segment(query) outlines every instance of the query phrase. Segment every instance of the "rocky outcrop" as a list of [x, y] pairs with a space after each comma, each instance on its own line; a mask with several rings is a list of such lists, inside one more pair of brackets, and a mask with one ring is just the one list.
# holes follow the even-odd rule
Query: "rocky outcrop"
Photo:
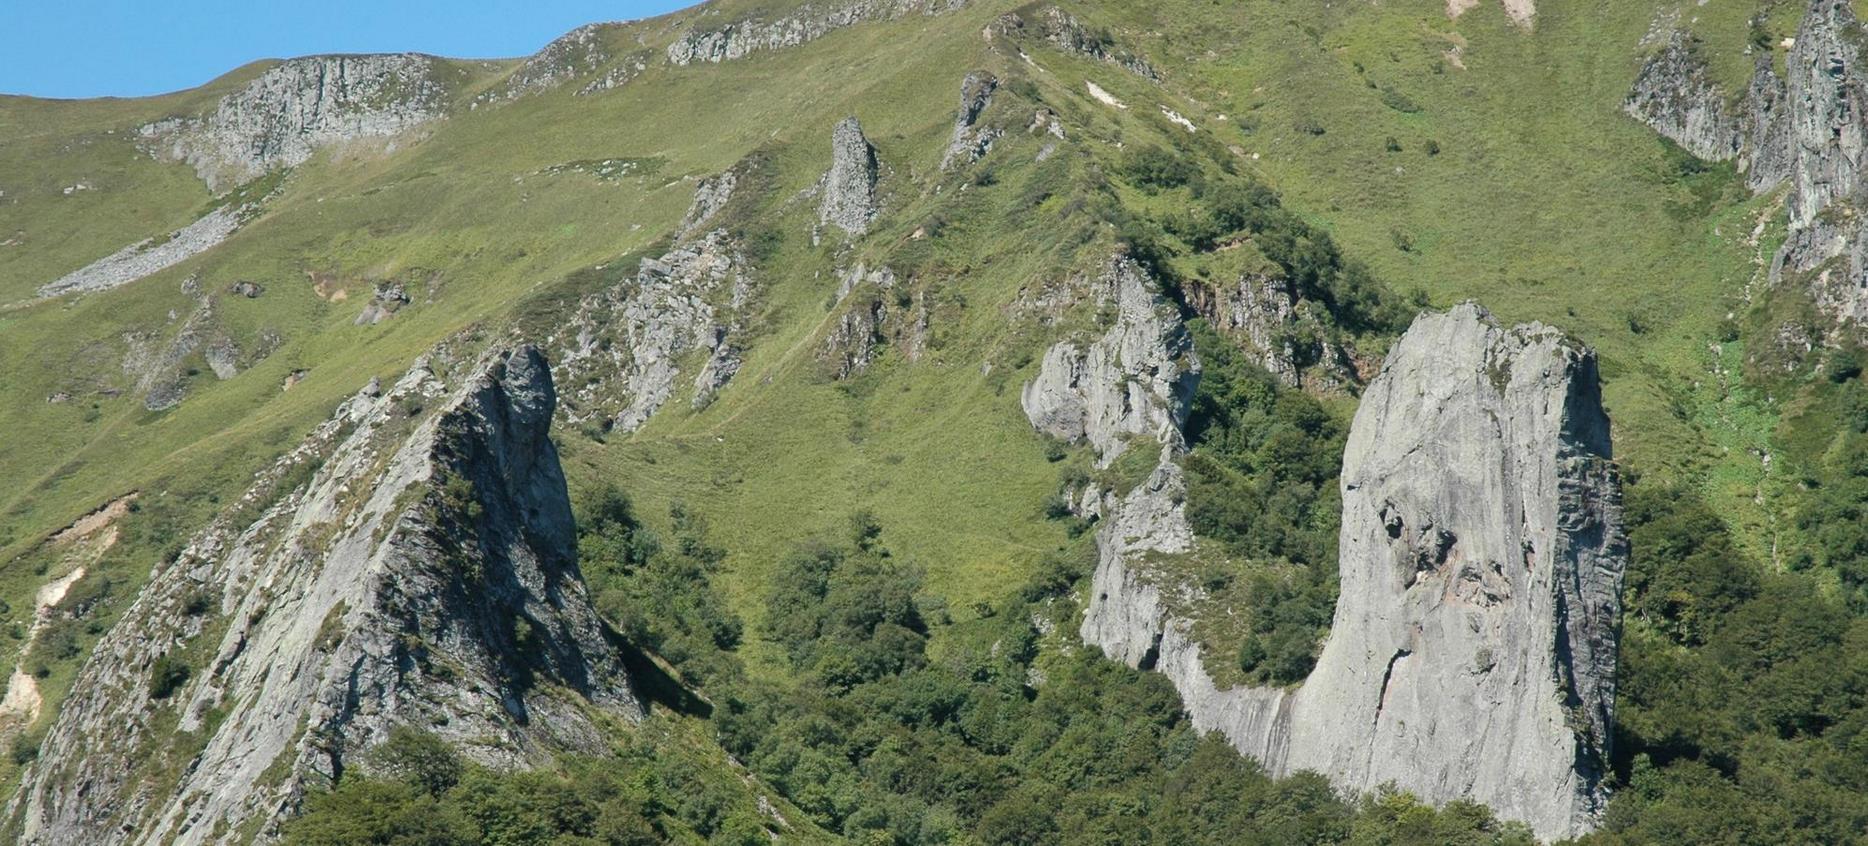
[[354, 325], [376, 325], [392, 317], [413, 301], [402, 284], [394, 282], [378, 282], [371, 300], [354, 320]]
[[1200, 279], [1189, 280], [1182, 288], [1188, 305], [1220, 332], [1240, 343], [1256, 362], [1288, 386], [1332, 392], [1358, 383], [1358, 373], [1352, 353], [1331, 336], [1315, 313], [1324, 305], [1300, 297], [1287, 279], [1274, 272], [1246, 272], [1228, 284]]
[[1598, 823], [1605, 799], [1602, 781], [1613, 716], [1615, 655], [1621, 581], [1627, 553], [1607, 420], [1601, 408], [1593, 354], [1541, 324], [1504, 329], [1474, 305], [1422, 316], [1394, 348], [1362, 399], [1346, 448], [1342, 478], [1341, 589], [1331, 634], [1312, 673], [1300, 687], [1221, 689], [1205, 669], [1190, 622], [1170, 616], [1161, 590], [1148, 575], [1148, 556], [1183, 554], [1195, 543], [1183, 512], [1184, 483], [1169, 464], [1123, 498], [1098, 532], [1099, 561], [1081, 631], [1085, 640], [1130, 665], [1152, 667], [1172, 678], [1196, 728], [1217, 731], [1276, 774], [1315, 769], [1344, 789], [1362, 792], [1390, 783], [1432, 802], [1474, 799], [1552, 839], [1576, 836]]
[[1156, 82], [1160, 81], [1159, 72], [1141, 56], [1116, 44], [1108, 31], [1087, 26], [1082, 21], [1060, 8], [1048, 5], [1038, 9], [1012, 12], [999, 17], [988, 29], [989, 36], [1017, 39], [1030, 37], [1044, 41], [1055, 49], [1121, 68], [1137, 76]]
[[[134, 381], [134, 389], [144, 397], [145, 408], [150, 411], [164, 411], [179, 405], [184, 399], [193, 376], [188, 362], [198, 352], [216, 378], [226, 380], [238, 374], [240, 367], [240, 348], [216, 319], [214, 298], [201, 293], [193, 277], [183, 283], [183, 292], [196, 297], [196, 304], [173, 336], [164, 342], [157, 330], [135, 330], [123, 334], [126, 351], [122, 364], [123, 370]], [[170, 320], [178, 319], [171, 311]], [[270, 351], [262, 348], [260, 355]]]
[[820, 223], [834, 226], [853, 236], [865, 234], [879, 210], [876, 193], [879, 176], [879, 164], [875, 150], [863, 133], [860, 122], [853, 116], [838, 123], [832, 134], [832, 165], [822, 180], [819, 219]]
[[246, 221], [258, 213], [256, 206], [220, 206], [194, 222], [162, 239], [147, 239], [131, 245], [40, 287], [37, 294], [43, 299], [73, 293], [85, 293], [109, 290], [144, 278], [176, 265], [217, 245], [233, 234]]
[[732, 198], [739, 181], [739, 172], [733, 168], [716, 176], [701, 179], [696, 186], [694, 199], [678, 230], [677, 238], [689, 238], [709, 224], [718, 213], [723, 210]]
[[[440, 357], [426, 358], [381, 396], [360, 392], [152, 579], [88, 660], [9, 809], [9, 823], [20, 844], [230, 843], [270, 837], [308, 789], [332, 783], [399, 725], [433, 732], [476, 761], [499, 767], [526, 767], [564, 749], [600, 750], [595, 711], [638, 719], [643, 709], [626, 676], [623, 648], [592, 609], [578, 571], [570, 506], [555, 450], [547, 435], [556, 398], [547, 363], [536, 350], [524, 348], [491, 355], [451, 376]], [[305, 468], [317, 468], [303, 485], [283, 491]]]
[[450, 96], [447, 86], [437, 79], [438, 59], [416, 54], [382, 55], [318, 56], [287, 60], [270, 69], [239, 90], [222, 98], [213, 110], [199, 117], [167, 119], [138, 129], [144, 145], [159, 158], [187, 163], [218, 194], [273, 169], [301, 165], [319, 148], [339, 142], [396, 135], [443, 115]]
[[1623, 106], [1624, 111], [1703, 160], [1724, 161], [1738, 157], [1745, 144], [1747, 129], [1745, 118], [1712, 80], [1709, 68], [1697, 52], [1701, 45], [1683, 30], [1674, 29], [1663, 49], [1645, 64]]
[[912, 15], [939, 15], [964, 8], [968, 0], [845, 0], [831, 3], [807, 3], [786, 16], [769, 19], [757, 17], [744, 19], [715, 28], [692, 27], [666, 47], [668, 63], [679, 66], [736, 60], [758, 52], [788, 48], [815, 40], [837, 30], [865, 22], [895, 20]]
[[509, 98], [547, 91], [574, 79], [596, 73], [613, 58], [603, 36], [605, 30], [620, 26], [615, 23], [593, 23], [579, 27], [552, 41], [521, 64], [506, 81], [505, 95]]
[[1760, 55], [1740, 111], [1727, 109], [1725, 95], [1709, 82], [1704, 68], [1687, 50], [1675, 47], [1689, 39], [1679, 34], [1647, 65], [1628, 100], [1628, 111], [1702, 158], [1738, 159], [1753, 191], [1769, 191], [1787, 182], [1788, 235], [1770, 270], [1774, 285], [1801, 284], [1836, 328], [1868, 325], [1868, 224], [1859, 213], [1868, 184], [1863, 174], [1868, 156], [1868, 75], [1861, 70], [1861, 29], [1848, 0], [1813, 0], [1785, 58], [1785, 76], [1778, 76], [1769, 54]]
[[948, 170], [974, 162], [983, 157], [1003, 132], [1001, 128], [980, 125], [985, 111], [990, 105], [998, 86], [997, 78], [988, 73], [976, 71], [968, 74], [962, 82], [960, 104], [957, 112], [950, 142], [941, 162], [941, 169]]
[[1787, 103], [1788, 93], [1784, 79], [1775, 72], [1772, 55], [1767, 52], [1758, 56], [1754, 73], [1746, 95], [1744, 117], [1748, 121], [1744, 146], [1740, 153], [1740, 166], [1746, 176], [1748, 188], [1762, 194], [1781, 184], [1788, 178], [1793, 159], [1788, 126], [1790, 109]]
[[909, 361], [917, 361], [926, 350], [929, 338], [931, 317], [927, 303], [927, 289], [913, 280], [901, 280], [887, 265], [871, 269], [861, 263], [843, 273], [834, 308], [842, 310], [824, 339], [820, 357], [834, 379], [844, 379], [865, 371], [892, 345]]
[[1107, 466], [1126, 450], [1131, 439], [1140, 435], [1177, 447], [1182, 443], [1180, 432], [1200, 373], [1189, 336], [1176, 311], [1142, 267], [1125, 255], [1112, 259], [1093, 284], [1098, 305], [1114, 307], [1115, 321], [1102, 335], [1084, 346], [1073, 340], [1060, 341], [1046, 352], [1037, 377], [1022, 390], [1021, 403], [1034, 428], [1069, 442], [1087, 442], [1097, 450], [1099, 466]]
[[635, 431], [675, 395], [685, 358], [697, 353], [707, 356], [696, 382], [695, 406], [705, 406], [738, 368], [738, 350], [731, 342], [737, 314], [751, 296], [751, 279], [737, 245], [722, 231], [716, 230], [695, 241], [676, 248], [657, 259], [643, 259], [633, 280], [587, 297], [550, 343], [559, 353], [560, 381], [573, 386], [566, 417], [573, 422], [604, 420], [609, 427], [626, 433]]

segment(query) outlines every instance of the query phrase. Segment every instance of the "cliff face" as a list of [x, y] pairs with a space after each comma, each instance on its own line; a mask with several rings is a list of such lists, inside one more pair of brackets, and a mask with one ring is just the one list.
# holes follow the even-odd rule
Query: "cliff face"
[[1605, 416], [1600, 405], [1593, 354], [1540, 324], [1501, 329], [1476, 305], [1422, 316], [1393, 350], [1362, 400], [1348, 441], [1342, 477], [1341, 590], [1331, 635], [1311, 676], [1298, 688], [1219, 689], [1205, 668], [1188, 620], [1171, 618], [1145, 572], [1148, 554], [1177, 554], [1192, 548], [1179, 469], [1168, 463], [1115, 506], [1098, 535], [1100, 556], [1082, 629], [1085, 641], [1134, 666], [1150, 666], [1172, 677], [1195, 726], [1220, 732], [1276, 774], [1315, 769], [1343, 788], [1367, 792], [1389, 781], [1432, 802], [1472, 798], [1552, 839], [1593, 829], [1606, 800], [1601, 782], [1613, 713], [1615, 652], [1621, 580], [1627, 554]]
[[[480, 762], [507, 767], [536, 763], [559, 749], [598, 749], [597, 711], [638, 719], [643, 709], [626, 676], [621, 648], [589, 605], [575, 559], [575, 535], [565, 484], [547, 431], [556, 399], [549, 368], [535, 349], [494, 354], [451, 378], [434, 360], [424, 359], [385, 394], [371, 384], [152, 579], [89, 659], [9, 808], [8, 825], [21, 843], [230, 843], [268, 837], [310, 786], [327, 785], [400, 724], [432, 731]], [[281, 491], [310, 466], [320, 468], [295, 490]]]
[[1862, 171], [1868, 163], [1868, 73], [1861, 67], [1861, 27], [1848, 0], [1812, 0], [1779, 74], [1767, 52], [1759, 57], [1757, 70], [1742, 100], [1734, 102], [1709, 79], [1704, 63], [1692, 53], [1690, 37], [1679, 33], [1643, 69], [1624, 105], [1627, 112], [1696, 155], [1711, 160], [1738, 159], [1753, 191], [1769, 191], [1787, 183], [1788, 238], [1771, 266], [1772, 283], [1806, 285], [1812, 299], [1838, 326], [1868, 326], [1868, 228], [1859, 215], [1868, 186]]
[[1115, 321], [1102, 336], [1083, 346], [1071, 341], [1060, 341], [1045, 354], [1038, 377], [1023, 389], [1021, 402], [1034, 427], [1061, 440], [1090, 443], [1099, 453], [1099, 466], [1106, 466], [1126, 450], [1132, 437], [1152, 438], [1175, 449], [1182, 445], [1181, 430], [1200, 374], [1189, 337], [1177, 314], [1142, 268], [1125, 255], [1114, 258], [1095, 281], [1093, 294], [1098, 305], [1114, 305]]
[[1710, 78], [1710, 72], [1704, 61], [1695, 54], [1696, 44], [1685, 32], [1675, 29], [1662, 50], [1644, 66], [1624, 104], [1624, 111], [1645, 123], [1699, 158], [1716, 161], [1731, 160], [1740, 154], [1746, 138], [1741, 117]]
[[291, 59], [266, 71], [242, 89], [223, 98], [212, 111], [199, 117], [172, 119], [146, 125], [139, 130], [146, 144], [160, 157], [189, 164], [214, 192], [225, 191], [277, 167], [290, 167], [305, 162], [317, 148], [337, 142], [394, 135], [442, 115], [448, 93], [434, 77], [437, 59], [415, 54], [324, 56]]

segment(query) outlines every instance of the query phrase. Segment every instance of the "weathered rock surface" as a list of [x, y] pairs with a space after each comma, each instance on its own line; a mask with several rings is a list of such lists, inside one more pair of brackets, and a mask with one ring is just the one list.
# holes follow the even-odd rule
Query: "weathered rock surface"
[[864, 135], [859, 121], [853, 116], [838, 123], [832, 134], [832, 163], [821, 184], [822, 195], [819, 211], [820, 223], [835, 226], [852, 236], [859, 236], [865, 233], [878, 212], [876, 190], [879, 177], [879, 164], [875, 150]]
[[1623, 110], [1703, 160], [1722, 161], [1736, 158], [1745, 146], [1747, 122], [1713, 81], [1704, 59], [1696, 54], [1699, 44], [1685, 31], [1675, 28], [1663, 49], [1646, 63], [1624, 103]]
[[372, 299], [359, 314], [354, 321], [354, 325], [376, 325], [398, 313], [401, 309], [411, 303], [412, 299], [402, 284], [394, 282], [381, 282], [376, 285]]
[[997, 78], [988, 73], [976, 71], [968, 74], [962, 82], [960, 103], [949, 145], [943, 156], [941, 168], [947, 170], [977, 161], [989, 151], [993, 143], [1003, 134], [1003, 130], [997, 127], [980, 125], [984, 112], [990, 105], [998, 86]]
[[628, 433], [638, 429], [675, 394], [684, 359], [698, 351], [707, 357], [695, 379], [694, 407], [704, 407], [739, 369], [739, 351], [732, 341], [740, 312], [750, 299], [752, 279], [737, 244], [720, 229], [679, 247], [657, 259], [643, 260], [634, 279], [585, 298], [563, 328], [549, 342], [558, 352], [560, 382], [573, 386], [565, 417], [574, 423], [605, 419], [612, 428]]
[[926, 301], [926, 292], [912, 280], [901, 280], [887, 265], [870, 270], [862, 263], [843, 273], [834, 307], [842, 311], [825, 337], [820, 355], [833, 378], [844, 379], [867, 370], [890, 346], [895, 346], [908, 361], [917, 361], [926, 348], [931, 319]]
[[691, 28], [668, 46], [665, 56], [672, 65], [683, 66], [698, 63], [716, 63], [739, 59], [758, 52], [788, 48], [815, 40], [839, 29], [865, 22], [894, 20], [916, 14], [937, 15], [965, 8], [968, 0], [844, 0], [830, 3], [807, 3], [790, 14], [772, 19], [755, 17], [737, 21], [717, 28]]
[[191, 377], [187, 363], [198, 351], [216, 377], [223, 380], [231, 378], [239, 372], [241, 350], [216, 319], [214, 299], [202, 294], [192, 277], [183, 284], [184, 292], [196, 297], [197, 302], [174, 335], [162, 342], [160, 332], [153, 330], [133, 330], [123, 334], [126, 351], [122, 364], [124, 371], [133, 381], [135, 390], [143, 395], [145, 408], [150, 411], [163, 411], [179, 405], [185, 397]]
[[215, 192], [225, 191], [275, 168], [301, 165], [320, 147], [339, 142], [396, 135], [443, 115], [450, 94], [436, 77], [438, 59], [417, 54], [310, 56], [286, 61], [266, 71], [242, 89], [223, 97], [212, 111], [199, 117], [170, 119], [141, 126], [139, 133], [146, 146], [160, 158], [188, 163]]
[[[586, 597], [575, 557], [574, 529], [563, 475], [547, 432], [556, 398], [547, 364], [535, 349], [492, 354], [453, 378], [426, 358], [381, 396], [359, 393], [151, 580], [86, 664], [9, 809], [9, 826], [24, 844], [229, 843], [269, 837], [309, 788], [330, 783], [401, 724], [434, 732], [475, 760], [501, 767], [527, 766], [560, 750], [601, 748], [592, 707], [633, 720], [643, 711], [623, 668], [623, 647], [603, 626]], [[321, 468], [296, 490], [277, 490], [303, 465]], [[183, 767], [161, 762], [183, 747], [193, 749]]]
[[593, 23], [576, 28], [554, 40], [522, 63], [507, 80], [505, 91], [508, 98], [547, 91], [578, 77], [594, 74], [613, 58], [603, 38], [604, 30], [619, 26], [614, 23]]
[[1129, 439], [1143, 435], [1177, 447], [1181, 444], [1180, 427], [1186, 417], [1200, 371], [1192, 352], [1191, 340], [1174, 309], [1145, 270], [1125, 255], [1112, 259], [1094, 283], [1097, 303], [1114, 306], [1115, 321], [1103, 335], [1084, 346], [1066, 339], [1047, 350], [1036, 378], [1022, 389], [1021, 403], [1034, 428], [1070, 442], [1089, 442], [1099, 453], [1099, 466], [1106, 466], [1128, 448]]
[[1768, 54], [1761, 56], [1739, 112], [1728, 107], [1726, 95], [1708, 81], [1704, 65], [1680, 45], [1691, 39], [1680, 34], [1645, 67], [1627, 103], [1628, 112], [1696, 154], [1709, 159], [1738, 159], [1753, 191], [1767, 191], [1787, 182], [1788, 236], [1771, 269], [1774, 285], [1794, 281], [1807, 285], [1812, 299], [1837, 326], [1868, 325], [1868, 227], [1859, 214], [1868, 185], [1863, 173], [1868, 154], [1868, 75], [1861, 68], [1861, 27], [1848, 0], [1812, 0], [1786, 58], [1784, 76], [1779, 77]]
[[730, 169], [716, 176], [701, 179], [696, 187], [694, 199], [678, 230], [677, 238], [686, 238], [694, 234], [710, 223], [717, 214], [727, 206], [738, 184], [739, 176], [737, 170]]
[[1593, 354], [1540, 324], [1501, 329], [1476, 305], [1422, 316], [1393, 350], [1361, 401], [1346, 449], [1342, 479], [1341, 590], [1331, 634], [1312, 674], [1299, 688], [1219, 688], [1205, 669], [1188, 621], [1169, 617], [1160, 592], [1145, 575], [1147, 554], [1181, 554], [1192, 547], [1179, 472], [1167, 464], [1119, 502], [1098, 532], [1099, 560], [1081, 633], [1085, 641], [1134, 666], [1151, 666], [1172, 678], [1196, 727], [1220, 732], [1276, 774], [1315, 769], [1346, 790], [1367, 791], [1389, 782], [1432, 802], [1471, 798], [1553, 840], [1594, 828], [1606, 801], [1602, 781], [1612, 720], [1619, 593], [1627, 555], [1607, 420], [1601, 409]]
[[1001, 16], [988, 28], [989, 35], [1015, 38], [1033, 37], [1043, 40], [1058, 50], [1115, 66], [1148, 80], [1160, 82], [1159, 72], [1141, 56], [1116, 44], [1105, 31], [1093, 30], [1077, 18], [1060, 8], [1048, 5], [1038, 9], [1015, 11]]
[[221, 206], [162, 240], [148, 239], [133, 244], [40, 287], [38, 293], [42, 299], [73, 293], [85, 293], [109, 290], [149, 276], [180, 263], [217, 245], [233, 234], [257, 210], [250, 206]]
[[1330, 338], [1312, 312], [1323, 306], [1300, 297], [1288, 280], [1271, 273], [1247, 272], [1228, 284], [1192, 279], [1182, 289], [1188, 305], [1221, 332], [1241, 343], [1257, 362], [1287, 386], [1311, 388], [1320, 391], [1335, 390], [1358, 383], [1355, 360], [1342, 344]]

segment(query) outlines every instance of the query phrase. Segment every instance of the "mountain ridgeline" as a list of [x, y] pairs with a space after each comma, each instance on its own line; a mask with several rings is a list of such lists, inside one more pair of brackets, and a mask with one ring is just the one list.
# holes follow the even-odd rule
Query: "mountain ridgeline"
[[663, 18], [582, 26], [521, 60], [456, 60], [409, 53], [258, 62], [195, 90], [131, 101], [0, 100], [0, 426], [0, 613], [18, 656], [0, 712], [1, 836], [29, 844], [704, 843], [1022, 844], [1855, 842], [1868, 827], [1868, 360], [1862, 31], [1848, 0], [1703, 4], [1401, 2], [1345, 5], [867, 0], [715, 0]]

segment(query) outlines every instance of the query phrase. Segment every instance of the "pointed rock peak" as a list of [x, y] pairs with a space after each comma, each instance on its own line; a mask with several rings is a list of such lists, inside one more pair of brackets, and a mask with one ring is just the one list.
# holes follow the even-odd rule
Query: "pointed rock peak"
[[1362, 793], [1389, 783], [1433, 803], [1470, 798], [1552, 840], [1578, 836], [1600, 823], [1613, 714], [1620, 592], [1628, 551], [1593, 353], [1555, 329], [1537, 324], [1503, 328], [1483, 309], [1471, 303], [1417, 318], [1362, 397], [1346, 445], [1341, 479], [1340, 594], [1329, 639], [1301, 687], [1219, 687], [1205, 666], [1191, 621], [1170, 616], [1170, 593], [1148, 569], [1151, 555], [1190, 549], [1183, 482], [1170, 470], [1115, 504], [1097, 538], [1099, 558], [1081, 631], [1085, 641], [1134, 666], [1148, 665], [1172, 678], [1196, 728], [1220, 732], [1276, 775], [1308, 769], [1325, 774], [1341, 789]]
[[993, 144], [1004, 132], [999, 127], [980, 126], [984, 112], [990, 105], [999, 83], [996, 77], [984, 71], [975, 71], [967, 74], [962, 83], [960, 102], [954, 125], [952, 138], [941, 163], [942, 170], [948, 170], [977, 160], [985, 155]]
[[[644, 711], [625, 666], [625, 649], [592, 607], [577, 566], [573, 518], [557, 453], [547, 434], [557, 398], [548, 364], [536, 348], [524, 347], [485, 355], [450, 386], [444, 352], [423, 360], [389, 389], [362, 390], [151, 580], [89, 658], [6, 815], [21, 843], [229, 843], [271, 839], [308, 790], [331, 784], [400, 725], [431, 731], [473, 760], [503, 769], [549, 762], [556, 752], [600, 750], [599, 712], [639, 720]], [[173, 782], [152, 777], [144, 765], [182, 748], [194, 750], [172, 764]], [[280, 491], [305, 466], [318, 468], [303, 485]]]
[[867, 139], [857, 118], [852, 116], [838, 123], [832, 134], [832, 165], [824, 178], [819, 218], [821, 223], [835, 226], [852, 236], [864, 235], [878, 212], [876, 192], [880, 169], [876, 151]]

